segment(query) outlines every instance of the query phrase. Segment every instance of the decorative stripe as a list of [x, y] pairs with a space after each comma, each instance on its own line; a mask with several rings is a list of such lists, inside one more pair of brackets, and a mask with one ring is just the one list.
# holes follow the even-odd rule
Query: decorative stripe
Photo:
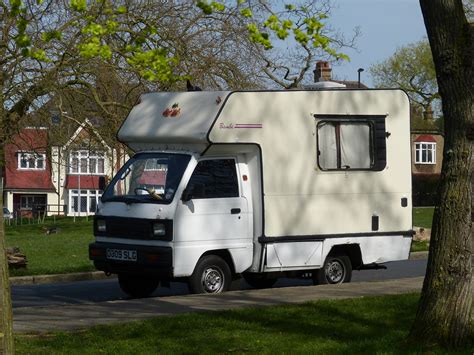
[[244, 124], [237, 124], [233, 127], [238, 128], [263, 128], [263, 125], [261, 124], [255, 124], [248, 123]]

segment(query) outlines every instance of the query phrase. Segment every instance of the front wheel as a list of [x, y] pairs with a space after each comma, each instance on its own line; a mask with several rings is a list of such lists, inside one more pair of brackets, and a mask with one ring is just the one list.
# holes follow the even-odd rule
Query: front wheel
[[150, 295], [155, 291], [159, 284], [159, 280], [156, 278], [147, 275], [127, 274], [122, 273], [118, 275], [118, 279], [121, 290], [131, 297], [136, 298], [141, 298], [146, 297]]
[[352, 267], [350, 259], [347, 255], [331, 255], [326, 258], [323, 268], [317, 270], [313, 276], [313, 282], [315, 285], [322, 284], [339, 284], [343, 283], [350, 282], [352, 274]]
[[229, 290], [232, 280], [232, 276], [231, 271], [228, 265], [221, 257], [214, 255], [209, 255], [201, 258], [198, 262], [193, 273], [190, 277], [188, 283], [191, 292], [196, 294], [203, 293], [220, 293]]

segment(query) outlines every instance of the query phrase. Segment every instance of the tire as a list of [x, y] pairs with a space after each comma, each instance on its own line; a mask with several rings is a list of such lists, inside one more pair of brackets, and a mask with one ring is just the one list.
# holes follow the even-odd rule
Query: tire
[[133, 298], [141, 298], [146, 297], [150, 295], [155, 291], [159, 284], [159, 280], [150, 276], [133, 274], [122, 274], [118, 274], [118, 279], [121, 290], [128, 295]]
[[252, 287], [258, 289], [270, 288], [276, 283], [277, 279], [278, 278], [267, 278], [266, 275], [250, 273], [246, 273], [242, 275], [245, 281]]
[[343, 283], [350, 282], [352, 274], [352, 265], [350, 260], [347, 255], [329, 255], [326, 259], [324, 263], [323, 268], [317, 270], [313, 276], [313, 284], [317, 285], [320, 284], [339, 284]]
[[193, 273], [189, 278], [188, 283], [190, 291], [195, 294], [206, 293], [220, 293], [229, 290], [232, 282], [232, 274], [228, 265], [221, 257], [214, 255], [208, 255], [201, 258], [198, 262]]

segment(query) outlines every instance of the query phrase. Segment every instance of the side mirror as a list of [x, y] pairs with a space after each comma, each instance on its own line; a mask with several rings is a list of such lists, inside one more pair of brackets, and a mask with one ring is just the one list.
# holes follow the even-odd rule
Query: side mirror
[[106, 187], [106, 177], [104, 176], [99, 176], [99, 187], [98, 185], [99, 190], [100, 190], [104, 191]]
[[203, 198], [204, 196], [205, 188], [204, 184], [198, 183], [192, 185], [188, 185], [183, 192], [181, 199], [184, 202], [190, 201], [191, 199], [196, 198]]
[[192, 187], [191, 189], [185, 188], [185, 189], [182, 194], [181, 199], [183, 202], [187, 202], [191, 200], [192, 198]]

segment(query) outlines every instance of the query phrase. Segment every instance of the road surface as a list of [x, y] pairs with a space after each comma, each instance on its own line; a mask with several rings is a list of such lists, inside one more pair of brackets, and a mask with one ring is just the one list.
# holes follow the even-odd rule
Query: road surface
[[[83, 304], [122, 300], [128, 299], [127, 295], [120, 290], [116, 277], [104, 280], [85, 281], [66, 283], [35, 285], [20, 285], [12, 286], [12, 291], [13, 307], [18, 309], [24, 307], [40, 307]], [[374, 270], [354, 271], [352, 281], [353, 282], [391, 280], [405, 278], [411, 278], [425, 275], [426, 263], [426, 259], [386, 263], [387, 270]], [[183, 283], [172, 283], [170, 288], [159, 287], [152, 296], [155, 297], [162, 297], [184, 295], [189, 293], [187, 285]], [[273, 287], [283, 287], [313, 285], [311, 280], [281, 279]], [[247, 289], [251, 288], [242, 280], [236, 280], [232, 285], [232, 290]]]

